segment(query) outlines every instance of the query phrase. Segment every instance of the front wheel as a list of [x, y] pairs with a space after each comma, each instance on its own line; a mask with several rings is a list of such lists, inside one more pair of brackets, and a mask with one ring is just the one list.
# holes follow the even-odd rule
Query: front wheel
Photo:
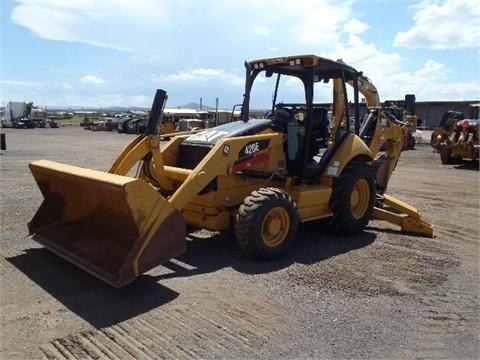
[[361, 162], [355, 161], [348, 164], [340, 176], [334, 180], [332, 194], [330, 202], [330, 207], [333, 213], [331, 224], [334, 233], [341, 235], [352, 235], [360, 232], [365, 228], [372, 216], [373, 209], [376, 196], [375, 185], [372, 173], [370, 167]]
[[235, 227], [235, 234], [237, 243], [241, 249], [243, 251], [250, 256], [262, 260], [270, 260], [278, 258], [285, 254], [296, 237], [296, 233], [298, 225], [298, 219], [295, 203], [288, 193], [276, 188], [271, 187], [267, 188], [261, 188], [252, 192], [249, 196], [245, 198], [244, 203], [240, 206]]

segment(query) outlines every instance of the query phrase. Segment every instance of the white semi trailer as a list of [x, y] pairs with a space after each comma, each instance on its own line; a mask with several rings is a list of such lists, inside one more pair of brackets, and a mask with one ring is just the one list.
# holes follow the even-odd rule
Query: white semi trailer
[[29, 120], [27, 118], [27, 107], [25, 102], [8, 102], [5, 108], [4, 120], [2, 120], [2, 127], [28, 127]]

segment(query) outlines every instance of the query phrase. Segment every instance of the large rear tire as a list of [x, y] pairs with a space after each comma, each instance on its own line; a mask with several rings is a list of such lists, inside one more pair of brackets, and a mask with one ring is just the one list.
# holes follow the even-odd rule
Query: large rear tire
[[447, 146], [441, 146], [439, 151], [440, 153], [440, 155], [441, 163], [445, 165], [452, 164], [453, 162], [450, 152], [450, 148]]
[[415, 149], [416, 141], [415, 137], [413, 135], [409, 138], [408, 145], [409, 143], [408, 149], [411, 150]]
[[290, 246], [295, 239], [298, 225], [298, 218], [296, 208], [296, 204], [289, 194], [277, 188], [270, 187], [268, 188], [261, 188], [252, 192], [249, 196], [245, 198], [244, 203], [240, 206], [235, 227], [235, 234], [237, 243], [241, 250], [251, 257], [262, 260], [272, 260], [283, 256], [288, 250]]
[[330, 207], [333, 213], [333, 216], [330, 223], [332, 229], [335, 234], [344, 235], [352, 235], [361, 232], [367, 225], [372, 216], [373, 209], [376, 196], [375, 185], [372, 173], [370, 167], [361, 162], [355, 161], [348, 164], [340, 176], [334, 180], [332, 196], [330, 202]]

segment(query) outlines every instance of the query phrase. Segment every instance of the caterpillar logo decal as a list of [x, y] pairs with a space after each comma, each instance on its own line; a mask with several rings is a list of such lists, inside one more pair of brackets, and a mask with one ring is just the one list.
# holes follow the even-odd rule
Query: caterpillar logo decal
[[253, 141], [248, 143], [240, 150], [239, 154], [239, 158], [247, 156], [250, 156], [262, 150], [267, 148], [269, 146], [270, 140], [267, 139], [263, 140]]

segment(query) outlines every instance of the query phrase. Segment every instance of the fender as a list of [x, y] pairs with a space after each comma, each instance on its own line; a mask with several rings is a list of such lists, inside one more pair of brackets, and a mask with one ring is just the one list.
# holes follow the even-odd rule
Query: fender
[[338, 177], [342, 172], [345, 167], [352, 159], [357, 158], [362, 159], [367, 162], [372, 161], [374, 157], [372, 153], [366, 144], [355, 134], [351, 133], [345, 138], [335, 153], [330, 160], [326, 168], [324, 175], [334, 177]]

